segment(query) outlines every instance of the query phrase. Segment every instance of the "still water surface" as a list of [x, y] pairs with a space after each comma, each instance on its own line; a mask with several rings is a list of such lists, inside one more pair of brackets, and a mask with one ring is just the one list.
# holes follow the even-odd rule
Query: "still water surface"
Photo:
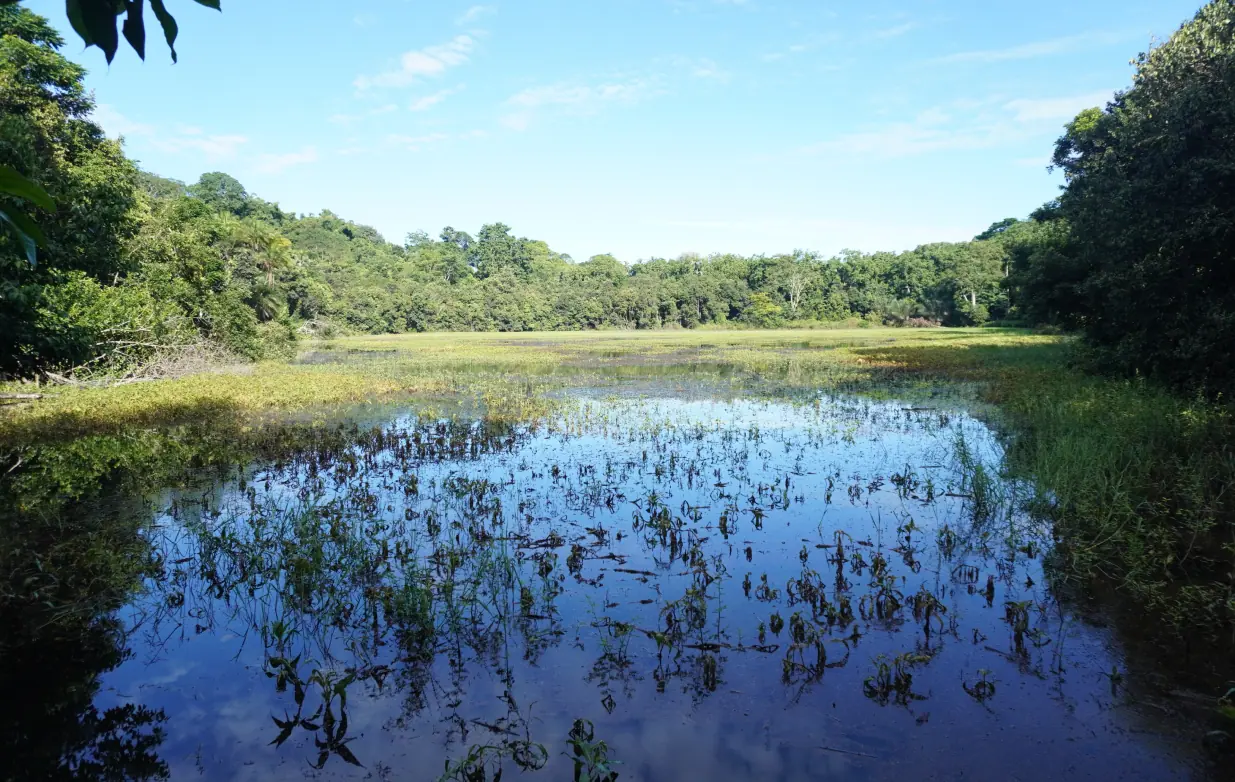
[[146, 535], [158, 567], [119, 613], [127, 659], [101, 678], [96, 709], [139, 708], [159, 738], [144, 749], [176, 779], [495, 779], [568, 780], [590, 769], [594, 781], [611, 769], [624, 780], [991, 779], [1182, 779], [1197, 774], [1189, 747], [1128, 702], [1119, 679], [1123, 654], [1108, 630], [1083, 622], [1054, 594], [1044, 569], [1052, 544], [1050, 529], [1022, 512], [1027, 490], [1000, 476], [1001, 445], [987, 426], [962, 410], [831, 396], [800, 402], [666, 398], [585, 399], [537, 425], [393, 413], [341, 447], [310, 449], [157, 494]]

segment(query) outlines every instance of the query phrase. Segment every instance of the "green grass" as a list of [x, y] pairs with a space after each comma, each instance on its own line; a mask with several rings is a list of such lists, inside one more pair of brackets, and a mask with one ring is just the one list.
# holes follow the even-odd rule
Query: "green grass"
[[[443, 333], [353, 337], [303, 345], [305, 350], [340, 355], [340, 363], [302, 364], [270, 362], [172, 380], [100, 388], [44, 387], [47, 399], [0, 408], [0, 440], [20, 442], [162, 424], [204, 416], [244, 415], [413, 396], [464, 394], [495, 399], [510, 388], [512, 375], [540, 385], [567, 383], [566, 378], [545, 379], [564, 367], [576, 376], [589, 370], [599, 375], [614, 367], [705, 362], [765, 373], [794, 370], [802, 381], [859, 382], [877, 380], [883, 368], [855, 352], [860, 348], [881, 345], [995, 345], [1052, 340], [1023, 333], [986, 329], [927, 330], [868, 328], [837, 330], [581, 332], [497, 334], [489, 333]], [[0, 391], [33, 391], [32, 387], [11, 385]], [[376, 360], [346, 360], [359, 354]]]
[[58, 389], [55, 397], [0, 412], [0, 441], [18, 444], [219, 416], [246, 421], [270, 414], [381, 400], [468, 397], [516, 417], [543, 411], [544, 392], [557, 387], [606, 382], [622, 368], [636, 374], [691, 365], [730, 370], [729, 381], [788, 389], [836, 390], [890, 396], [949, 385], [993, 405], [1010, 440], [1010, 468], [1036, 486], [1040, 511], [1054, 517], [1060, 537], [1060, 572], [1078, 581], [1103, 580], [1154, 611], [1164, 624], [1229, 636], [1235, 621], [1235, 512], [1228, 487], [1235, 485], [1234, 429], [1229, 407], [1178, 397], [1145, 384], [1089, 376], [1069, 366], [1070, 348], [1067, 339], [1014, 329], [907, 329], [863, 328], [822, 330], [428, 334], [349, 337], [304, 346], [338, 362], [309, 365], [262, 363], [234, 372], [102, 389]]
[[1180, 397], [1144, 382], [1095, 377], [1067, 366], [1070, 353], [1063, 345], [1020, 341], [998, 345], [970, 344], [899, 346], [858, 351], [873, 361], [888, 363], [911, 375], [978, 380], [983, 398], [997, 407], [1010, 437], [1009, 468], [1036, 486], [1037, 510], [1056, 521], [1058, 572], [1065, 580], [1116, 586], [1145, 624], [1157, 623], [1170, 634], [1183, 629], [1199, 639], [1228, 646], [1235, 628], [1235, 500], [1229, 488], [1235, 485], [1235, 424], [1230, 406]]

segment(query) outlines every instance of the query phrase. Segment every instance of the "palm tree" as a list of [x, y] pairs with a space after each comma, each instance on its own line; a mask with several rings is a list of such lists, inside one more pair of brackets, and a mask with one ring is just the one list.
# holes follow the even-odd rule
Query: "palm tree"
[[273, 286], [275, 270], [290, 265], [291, 259], [290, 252], [291, 242], [273, 227], [253, 219], [244, 220], [226, 220], [224, 230], [230, 240], [237, 248], [246, 251], [264, 272], [267, 286]]

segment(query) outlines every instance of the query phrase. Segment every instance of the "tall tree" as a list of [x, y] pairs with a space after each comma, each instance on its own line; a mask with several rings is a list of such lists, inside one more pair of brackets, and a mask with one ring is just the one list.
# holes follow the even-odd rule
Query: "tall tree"
[[[47, 287], [60, 281], [66, 273], [76, 272], [101, 281], [113, 281], [129, 271], [122, 245], [135, 229], [132, 211], [137, 199], [135, 167], [125, 159], [117, 142], [106, 139], [100, 128], [88, 119], [94, 104], [82, 85], [84, 70], [66, 59], [59, 51], [64, 42], [46, 20], [21, 7], [0, 6], [0, 164], [39, 184], [61, 206], [55, 213], [43, 212], [37, 216], [44, 236], [45, 253], [37, 269], [28, 262], [28, 244], [19, 234], [0, 234], [0, 330], [9, 338], [0, 361], [0, 371], [31, 365], [41, 356], [57, 356], [68, 362], [80, 356], [88, 335], [41, 327], [39, 311], [45, 310]], [[0, 194], [0, 209], [9, 210], [17, 204]]]
[[1097, 355], [1113, 370], [1151, 375], [1182, 386], [1199, 386], [1215, 393], [1235, 387], [1235, 0], [1212, 0], [1166, 42], [1139, 57], [1132, 87], [1118, 96], [1105, 108], [1082, 111], [1056, 145], [1054, 161], [1068, 180], [1058, 208], [1071, 227], [1070, 251], [1080, 273], [1076, 289], [1082, 300], [1078, 320]]

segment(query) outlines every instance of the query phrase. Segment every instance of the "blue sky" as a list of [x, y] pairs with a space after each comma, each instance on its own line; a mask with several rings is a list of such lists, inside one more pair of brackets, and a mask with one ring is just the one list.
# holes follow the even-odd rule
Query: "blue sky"
[[498, 0], [490, 5], [438, 0], [224, 0], [221, 14], [184, 0], [167, 1], [182, 25], [176, 66], [153, 29], [146, 63], [124, 48], [109, 69], [98, 49], [84, 50], [66, 24], [61, 0], [26, 3], [65, 30], [66, 54], [87, 66], [101, 124], [149, 171], [192, 182], [204, 171], [226, 170], [252, 191], [297, 213], [331, 211], [377, 228], [395, 242], [416, 229], [436, 235], [445, 224], [471, 232], [495, 220], [580, 260], [607, 251], [627, 262], [682, 253], [897, 250], [930, 241], [967, 239], [999, 218], [1024, 215], [1056, 194], [1060, 178], [1045, 171], [1053, 141], [1068, 118], [1130, 83], [1131, 58], [1195, 13], [1199, 0], [863, 0]]

